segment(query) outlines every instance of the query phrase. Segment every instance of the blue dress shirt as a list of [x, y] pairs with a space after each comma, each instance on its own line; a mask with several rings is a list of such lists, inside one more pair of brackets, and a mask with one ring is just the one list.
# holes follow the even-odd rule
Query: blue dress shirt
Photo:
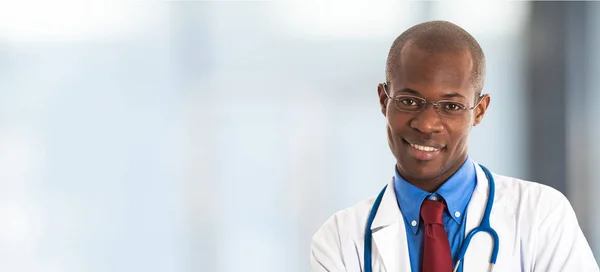
[[[449, 239], [450, 247], [452, 252], [453, 264], [456, 264], [458, 252], [465, 236], [466, 214], [468, 204], [476, 185], [476, 172], [474, 163], [468, 156], [467, 159], [458, 171], [452, 176], [434, 193], [427, 192], [409, 183], [400, 176], [397, 170], [395, 170], [394, 187], [398, 204], [404, 217], [406, 229], [410, 261], [411, 265], [411, 270], [416, 272], [421, 271], [422, 264], [423, 244], [423, 235], [424, 229], [422, 220], [420, 218], [420, 211], [421, 205], [424, 199], [445, 200], [447, 208], [443, 215], [444, 226]], [[462, 271], [462, 262], [461, 264], [458, 271]]]

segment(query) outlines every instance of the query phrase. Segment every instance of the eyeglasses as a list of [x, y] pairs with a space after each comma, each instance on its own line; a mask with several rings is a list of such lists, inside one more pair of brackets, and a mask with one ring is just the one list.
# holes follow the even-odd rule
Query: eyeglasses
[[478, 106], [485, 96], [486, 95], [482, 95], [478, 98], [478, 102], [472, 107], [468, 107], [462, 103], [450, 100], [442, 100], [434, 102], [429, 102], [422, 98], [408, 95], [400, 95], [393, 98], [390, 97], [387, 91], [387, 85], [383, 83], [383, 88], [386, 95], [393, 103], [397, 110], [405, 112], [418, 112], [424, 110], [430, 103], [440, 115], [450, 117], [462, 117], [467, 111], [472, 110]]

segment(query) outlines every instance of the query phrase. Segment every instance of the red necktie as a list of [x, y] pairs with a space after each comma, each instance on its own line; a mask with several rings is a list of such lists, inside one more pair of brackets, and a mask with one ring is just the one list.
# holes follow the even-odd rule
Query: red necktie
[[442, 216], [446, 205], [444, 202], [429, 200], [424, 200], [421, 209], [421, 216], [423, 220], [425, 229], [424, 236], [422, 268], [422, 272], [451, 272], [453, 268], [452, 265], [452, 257], [448, 238], [444, 228]]

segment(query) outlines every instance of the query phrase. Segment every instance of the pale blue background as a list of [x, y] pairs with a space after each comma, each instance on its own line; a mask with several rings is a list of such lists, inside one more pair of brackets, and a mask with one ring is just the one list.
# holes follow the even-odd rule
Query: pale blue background
[[[311, 234], [336, 211], [377, 193], [392, 176], [394, 160], [387, 147], [384, 119], [379, 110], [375, 87], [384, 77], [385, 59], [393, 39], [409, 26], [430, 19], [447, 19], [461, 25], [478, 39], [487, 56], [488, 70], [485, 92], [492, 94], [492, 104], [482, 124], [474, 129], [470, 140], [472, 158], [499, 173], [529, 179], [525, 109], [530, 102], [522, 96], [525, 91], [523, 36], [529, 14], [529, 2], [506, 2], [459, 4], [443, 2], [330, 2], [214, 2], [100, 1], [20, 3], [0, 3], [0, 271], [95, 271], [307, 271]], [[599, 107], [590, 107], [582, 125], [589, 127], [590, 137], [600, 135]], [[577, 193], [597, 194], [600, 190], [596, 177], [590, 175], [572, 186]], [[590, 157], [578, 160], [591, 167], [600, 164], [600, 143], [591, 140], [586, 147]], [[589, 55], [589, 75], [600, 74], [600, 55], [597, 50]], [[579, 215], [586, 225], [600, 220], [597, 210]], [[587, 233], [595, 249], [600, 248], [600, 234], [594, 228]], [[600, 33], [590, 30], [590, 48], [600, 48]], [[600, 80], [592, 75], [586, 89], [597, 90]], [[593, 106], [600, 103], [600, 93], [589, 91]], [[600, 15], [600, 5], [588, 11]]]

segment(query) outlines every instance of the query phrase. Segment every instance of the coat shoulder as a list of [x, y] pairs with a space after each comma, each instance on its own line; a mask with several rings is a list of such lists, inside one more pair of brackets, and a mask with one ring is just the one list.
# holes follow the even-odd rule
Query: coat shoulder
[[565, 198], [564, 194], [558, 190], [550, 186], [537, 182], [518, 178], [501, 175], [493, 173], [496, 183], [497, 190], [504, 194], [519, 198], [519, 200], [528, 199], [558, 200]]
[[362, 249], [367, 218], [372, 205], [375, 201], [375, 197], [371, 197], [361, 201], [350, 207], [338, 211], [328, 218], [314, 234], [312, 237], [311, 248], [311, 264], [314, 271], [346, 271], [343, 267], [360, 267], [359, 260], [362, 255]]
[[351, 206], [338, 211], [328, 218], [317, 231], [314, 235], [313, 239], [318, 236], [338, 234], [344, 229], [348, 229], [350, 227], [365, 228], [364, 224], [358, 223], [361, 222], [366, 223], [369, 212], [376, 198], [377, 197], [373, 196], [362, 200]]
[[521, 246], [518, 247], [520, 251], [512, 255], [523, 257], [520, 265], [528, 270], [551, 271], [600, 271], [590, 247], [580, 227], [575, 211], [566, 196], [558, 190], [550, 186], [536, 182], [498, 175], [496, 175], [497, 197], [502, 196], [505, 200], [496, 206], [510, 212], [515, 216], [509, 218], [514, 218], [515, 237]]
[[496, 182], [496, 197], [502, 204], [501, 206], [510, 211], [523, 217], [530, 218], [532, 224], [538, 224], [550, 213], [555, 209], [565, 207], [570, 209], [570, 203], [564, 194], [558, 190], [550, 186], [538, 182], [495, 174], [494, 175]]

